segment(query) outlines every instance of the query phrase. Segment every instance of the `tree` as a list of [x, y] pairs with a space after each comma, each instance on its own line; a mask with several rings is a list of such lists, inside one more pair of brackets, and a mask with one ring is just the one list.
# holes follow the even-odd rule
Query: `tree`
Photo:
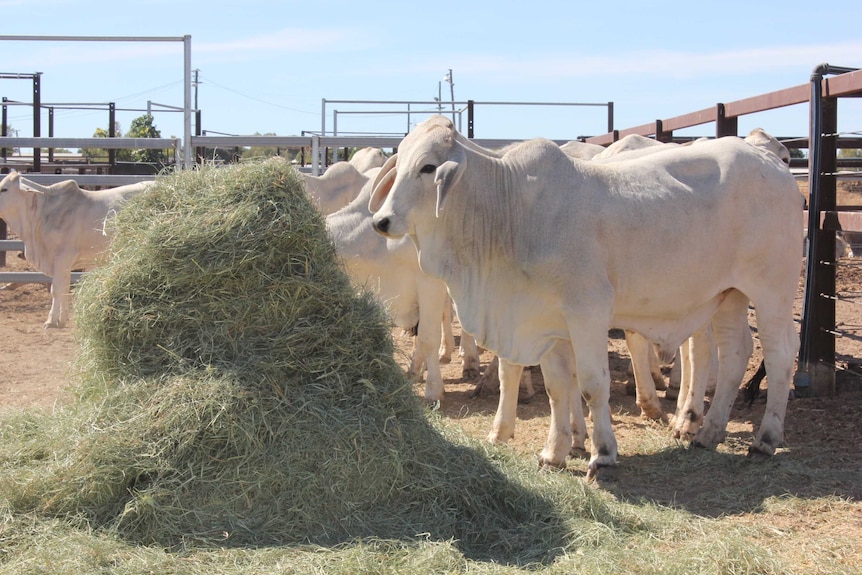
[[[268, 158], [280, 155], [280, 151], [277, 147], [263, 146], [252, 146], [244, 149], [242, 152], [242, 158], [243, 160]], [[271, 133], [261, 134], [255, 132], [255, 136], [274, 136], [277, 134]]]
[[[80, 148], [79, 152], [83, 158], [94, 161], [108, 162], [109, 157], [108, 150], [105, 148]], [[102, 128], [97, 128], [91, 137], [98, 138], [105, 138], [109, 137], [108, 131]], [[115, 131], [118, 137], [120, 136], [121, 132], [119, 124], [115, 124]]]
[[[131, 124], [126, 136], [130, 138], [161, 138], [161, 133], [155, 126], [153, 122], [153, 116], [150, 114], [145, 114], [132, 120]], [[130, 161], [150, 163], [166, 164], [169, 154], [164, 149], [135, 149], [130, 152]]]
[[[9, 136], [16, 137], [18, 134], [18, 130], [14, 129], [11, 125], [7, 124], [3, 127], [4, 129], [3, 134]], [[19, 148], [5, 148], [6, 155], [11, 151], [12, 155], [20, 154]]]

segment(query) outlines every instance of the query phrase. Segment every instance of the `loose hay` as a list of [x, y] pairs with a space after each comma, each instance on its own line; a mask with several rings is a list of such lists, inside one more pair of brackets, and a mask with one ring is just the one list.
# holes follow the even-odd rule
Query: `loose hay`
[[40, 472], [4, 483], [11, 506], [54, 516], [83, 518], [92, 526], [111, 529], [131, 541], [168, 546], [263, 545], [303, 542], [330, 544], [361, 538], [456, 540], [465, 555], [526, 562], [547, 559], [547, 553], [565, 546], [567, 529], [549, 501], [508, 479], [498, 466], [476, 451], [447, 441], [429, 420], [393, 356], [393, 346], [385, 315], [370, 295], [355, 295], [327, 236], [322, 216], [309, 204], [296, 171], [280, 159], [259, 163], [184, 172], [167, 177], [119, 213], [110, 261], [79, 284], [75, 314], [81, 343], [75, 403], [61, 416], [65, 445]]

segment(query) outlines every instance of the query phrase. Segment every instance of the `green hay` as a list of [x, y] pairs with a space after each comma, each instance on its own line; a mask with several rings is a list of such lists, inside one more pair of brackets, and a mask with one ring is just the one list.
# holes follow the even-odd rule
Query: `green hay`
[[360, 538], [453, 541], [466, 556], [522, 564], [546, 560], [570, 540], [568, 523], [555, 512], [553, 503], [510, 479], [484, 453], [450, 442], [433, 426], [395, 360], [386, 316], [370, 295], [356, 295], [340, 265], [320, 214], [308, 202], [296, 172], [281, 159], [220, 169], [208, 168], [171, 175], [119, 213], [110, 261], [81, 282], [76, 293], [76, 321], [81, 343], [75, 404], [55, 418], [54, 435], [43, 443], [57, 445], [41, 470], [24, 471], [2, 483], [7, 503], [19, 512], [83, 520], [92, 527], [111, 530], [129, 541], [166, 547], [274, 545], [289, 543], [335, 544]]

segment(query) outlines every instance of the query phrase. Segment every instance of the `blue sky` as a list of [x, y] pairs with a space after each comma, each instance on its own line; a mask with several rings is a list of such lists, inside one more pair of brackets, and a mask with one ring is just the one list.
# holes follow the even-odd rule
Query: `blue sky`
[[[0, 0], [6, 36], [192, 36], [192, 67], [201, 70], [198, 97], [203, 130], [233, 134], [273, 133], [286, 136], [321, 128], [322, 100], [433, 100], [441, 87], [443, 104], [450, 103], [450, 85], [441, 81], [451, 68], [455, 101], [615, 103], [615, 126], [620, 129], [808, 82], [813, 68], [821, 63], [862, 68], [862, 4], [858, 0], [802, 1], [558, 1], [434, 2], [374, 1], [151, 0], [147, 2], [87, 0]], [[0, 73], [42, 73], [41, 95], [43, 103], [113, 103], [134, 110], [117, 114], [123, 132], [150, 102], [171, 106], [183, 106], [183, 52], [181, 43], [32, 42], [3, 40]], [[606, 132], [607, 119], [605, 107], [478, 106], [476, 110], [476, 138], [573, 138]], [[346, 114], [347, 110], [405, 111], [407, 107], [329, 104], [325, 121], [331, 131], [333, 109], [339, 109], [338, 132], [404, 133], [409, 127], [406, 114]], [[740, 119], [740, 133], [759, 126], [778, 136], [807, 135], [808, 110], [805, 104]], [[108, 124], [107, 111], [54, 110], [55, 137], [86, 137]], [[862, 103], [841, 100], [838, 128], [844, 132], [862, 131]], [[0, 96], [23, 102], [32, 102], [29, 81], [0, 79]], [[157, 111], [154, 122], [165, 137], [183, 135], [180, 113]], [[32, 117], [28, 107], [10, 107], [8, 123], [23, 136], [32, 135]], [[714, 127], [708, 125], [688, 131], [693, 135], [710, 135]], [[41, 122], [47, 136], [47, 112]]]

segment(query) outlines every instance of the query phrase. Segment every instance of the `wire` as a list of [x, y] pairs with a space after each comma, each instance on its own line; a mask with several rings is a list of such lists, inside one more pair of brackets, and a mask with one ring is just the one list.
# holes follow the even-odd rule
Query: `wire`
[[199, 77], [199, 82], [202, 83], [205, 81], [209, 84], [251, 100], [271, 106], [299, 113], [318, 116], [320, 112], [312, 112], [286, 106], [258, 98], [241, 92], [218, 83], [201, 75]]

